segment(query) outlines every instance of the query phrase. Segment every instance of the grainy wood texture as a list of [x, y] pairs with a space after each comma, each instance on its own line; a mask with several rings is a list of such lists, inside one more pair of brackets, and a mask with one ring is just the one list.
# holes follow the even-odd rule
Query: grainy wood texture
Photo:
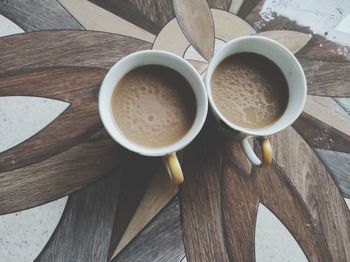
[[93, 135], [83, 142], [55, 156], [37, 163], [6, 172], [0, 173], [0, 214], [7, 213], [29, 208], [61, 197], [81, 188], [107, 173], [124, 161], [123, 156], [127, 156], [121, 149], [108, 135], [105, 130]]
[[208, 6], [207, 2], [200, 0], [185, 1], [177, 0], [173, 0], [175, 14], [178, 22], [184, 34], [188, 40], [197, 51], [209, 62], [214, 52], [214, 28], [212, 16]]
[[184, 255], [184, 248], [182, 238], [179, 201], [175, 197], [150, 223], [144, 230], [139, 233], [136, 237], [112, 262], [122, 262], [126, 261], [141, 262], [162, 262], [166, 261], [173, 262], [180, 262]]
[[128, 36], [137, 38], [149, 42], [153, 42], [155, 37], [154, 35], [127, 21], [92, 3], [87, 0], [58, 0], [74, 17], [79, 23], [83, 25], [85, 29], [90, 30], [100, 31], [113, 33], [120, 34]]
[[350, 62], [327, 62], [316, 60], [303, 59], [299, 59], [300, 62], [304, 70], [307, 79], [308, 85], [308, 94], [312, 95], [325, 96], [346, 97], [350, 97], [350, 77], [348, 72], [350, 72]]
[[126, 55], [133, 52], [150, 48], [151, 44], [141, 40], [124, 36], [101, 32], [87, 31], [60, 30], [62, 31], [51, 31], [37, 32], [17, 35], [0, 38], [0, 74], [7, 71], [28, 68], [67, 66], [109, 67]]
[[231, 1], [233, 0], [207, 0], [207, 2], [210, 8], [220, 9], [224, 10], [228, 10], [231, 4]]
[[348, 248], [350, 244], [350, 213], [348, 208], [336, 185], [333, 181], [330, 175], [310, 147], [294, 129], [290, 127], [281, 132], [274, 135], [271, 139], [271, 143], [274, 149], [274, 157], [276, 161], [288, 177], [292, 184], [300, 195], [315, 222], [315, 225], [324, 237], [333, 261], [348, 261], [350, 258], [350, 249]]
[[241, 17], [241, 18], [245, 18], [256, 6], [262, 0], [245, 0], [241, 5], [238, 11], [237, 15]]
[[317, 155], [324, 164], [341, 191], [344, 197], [350, 198], [350, 177], [349, 173], [350, 167], [350, 154], [346, 153], [320, 149], [314, 149]]
[[280, 30], [274, 30], [270, 31], [266, 31], [260, 33], [257, 35], [267, 37], [276, 41], [287, 47], [292, 53], [297, 53], [300, 49], [304, 47], [311, 38], [312, 37], [308, 34], [303, 33], [294, 31]]
[[142, 28], [156, 35], [166, 23], [175, 17], [171, 0], [160, 0], [156, 1], [138, 0], [140, 1], [132, 0], [88, 0], [105, 9]]
[[186, 183], [182, 184], [181, 203], [182, 225], [186, 254], [189, 261], [218, 261], [222, 262], [229, 261], [226, 248], [225, 240], [221, 224], [222, 218], [221, 212], [222, 208], [220, 198], [220, 182], [222, 174], [222, 164], [223, 154], [220, 149], [220, 144], [212, 138], [204, 142], [200, 136], [184, 153], [184, 157], [183, 170], [186, 175]]
[[304, 112], [309, 115], [334, 128], [348, 136], [350, 136], [350, 115], [330, 97], [318, 96], [313, 96], [307, 95], [306, 102], [304, 106]]
[[108, 246], [111, 236], [113, 223], [115, 214], [121, 175], [121, 171], [115, 170], [109, 175], [90, 186], [80, 191], [71, 194], [62, 217], [56, 230], [36, 261], [107, 261], [108, 251]]
[[317, 148], [329, 150], [334, 150], [349, 153], [350, 151], [350, 137], [341, 132], [334, 128], [328, 125], [305, 113], [304, 113], [294, 122], [293, 127], [297, 130], [310, 146]]
[[53, 0], [2, 0], [0, 4], [0, 13], [14, 22], [27, 32], [34, 31], [48, 30], [59, 29], [78, 29], [82, 30], [84, 29], [57, 1]]
[[109, 256], [112, 256], [128, 225], [141, 201], [145, 193], [152, 178], [162, 164], [161, 160], [158, 158], [151, 158], [134, 155], [128, 159], [122, 170], [123, 174], [117, 209], [110, 245]]
[[[118, 244], [117, 248], [114, 248], [112, 257], [116, 256], [153, 218], [156, 214], [162, 210], [170, 200], [175, 196], [178, 191], [178, 186], [171, 182], [167, 173], [164, 167], [161, 167], [159, 171], [154, 175], [150, 184], [147, 189], [142, 199], [124, 233]], [[112, 252], [113, 247], [111, 244], [110, 248]], [[116, 220], [117, 225], [118, 227], [118, 220]], [[116, 234], [114, 238], [118, 235]]]
[[63, 101], [70, 103], [69, 107], [49, 125], [40, 132], [24, 142], [13, 148], [0, 154], [0, 172], [8, 171], [41, 161], [58, 154], [95, 132], [102, 127], [98, 112], [98, 100], [97, 96], [99, 87], [106, 73], [106, 69], [92, 68], [64, 67], [66, 68], [51, 68], [30, 70], [23, 72], [0, 75], [0, 96], [25, 96], [46, 97]]

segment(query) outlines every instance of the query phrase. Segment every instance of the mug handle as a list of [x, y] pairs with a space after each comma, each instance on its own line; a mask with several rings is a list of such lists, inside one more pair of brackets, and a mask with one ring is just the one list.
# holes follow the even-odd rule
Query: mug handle
[[176, 185], [179, 185], [183, 183], [184, 179], [182, 170], [178, 159], [176, 153], [172, 153], [163, 157], [163, 160], [165, 164], [166, 168], [171, 179]]
[[263, 166], [270, 165], [272, 162], [272, 148], [270, 142], [267, 137], [263, 137], [259, 139], [259, 141], [262, 152], [262, 160], [259, 159], [256, 155], [249, 143], [247, 138], [244, 138], [241, 143], [244, 151], [249, 160], [256, 166], [262, 167]]

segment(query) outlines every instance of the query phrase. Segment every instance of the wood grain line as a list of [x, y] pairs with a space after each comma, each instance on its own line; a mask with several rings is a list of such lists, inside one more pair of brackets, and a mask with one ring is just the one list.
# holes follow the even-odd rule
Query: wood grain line
[[345, 97], [350, 97], [350, 77], [348, 73], [350, 70], [350, 63], [328, 62], [321, 61], [317, 60], [312, 60], [300, 58], [299, 60], [304, 70], [307, 79], [308, 89], [308, 94], [313, 95], [322, 96]]
[[110, 241], [118, 197], [118, 193], [121, 175], [120, 171], [114, 170], [111, 174], [86, 188], [70, 195], [68, 202], [63, 215], [54, 233], [44, 249], [35, 261], [107, 261], [108, 249], [108, 243]]
[[4, 37], [0, 38], [0, 74], [8, 71], [29, 68], [55, 67], [64, 66], [76, 66], [109, 68], [120, 59], [128, 54], [133, 52], [150, 48], [151, 44], [144, 41], [129, 37], [115, 34], [91, 31], [60, 30], [58, 31], [47, 31], [30, 33]]
[[18, 25], [27, 32], [36, 31], [46, 30], [63, 29], [76, 29], [83, 30], [84, 28], [55, 0], [13, 0], [7, 1], [5, 5], [4, 3], [0, 9], [0, 13], [8, 18]]
[[6, 172], [0, 173], [0, 214], [4, 214], [33, 207], [59, 198], [77, 190], [106, 174], [121, 163], [128, 154], [109, 137], [107, 133], [103, 130], [95, 134], [85, 141], [73, 147], [68, 150], [46, 160], [21, 168]]
[[72, 1], [68, 0], [58, 0], [75, 18], [81, 24], [88, 30], [91, 30], [107, 32], [124, 35], [132, 37], [146, 41], [152, 43], [155, 37], [154, 35], [131, 23], [96, 5], [92, 3], [87, 0], [76, 0]]
[[168, 21], [175, 17], [171, 0], [160, 0], [156, 1], [138, 0], [139, 1], [131, 0], [88, 0], [103, 8], [128, 21], [146, 30], [151, 33], [156, 35]]
[[100, 84], [106, 73], [106, 69], [92, 68], [67, 67], [63, 68], [35, 69], [19, 73], [7, 74], [0, 75], [0, 96], [27, 96], [46, 97], [63, 101], [70, 103], [70, 105], [65, 111], [46, 127], [39, 132], [20, 144], [0, 154], [0, 172], [8, 171], [23, 167], [30, 164], [41, 161], [58, 154], [67, 149], [91, 134], [102, 128], [98, 112], [98, 103], [97, 95]]
[[311, 147], [319, 148], [321, 149], [332, 150], [349, 153], [350, 151], [350, 137], [336, 129], [303, 112], [300, 117], [294, 122], [293, 126], [298, 132], [306, 141]]
[[167, 206], [163, 208], [157, 216], [150, 222], [148, 226], [139, 233], [136, 237], [117, 257], [112, 260], [112, 262], [122, 262], [126, 261], [141, 262], [162, 262], [166, 261], [173, 262], [179, 262], [185, 255], [184, 247], [182, 237], [179, 202], [178, 198], [174, 198]]

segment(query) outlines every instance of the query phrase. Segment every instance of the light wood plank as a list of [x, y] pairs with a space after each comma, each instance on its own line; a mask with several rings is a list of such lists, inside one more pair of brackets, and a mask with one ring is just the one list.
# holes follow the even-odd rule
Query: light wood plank
[[214, 23], [215, 33], [215, 37], [227, 42], [237, 37], [247, 35], [253, 34], [256, 32], [250, 25], [240, 18], [230, 13], [221, 10], [211, 9], [212, 14]]
[[259, 36], [263, 36], [274, 40], [278, 42], [288, 48], [292, 53], [296, 53], [305, 46], [310, 39], [311, 39], [311, 35], [299, 32], [283, 30], [273, 30], [271, 31], [267, 31], [259, 33], [258, 34]]
[[240, 8], [244, 1], [245, 0], [232, 0], [231, 3], [230, 8], [229, 6], [229, 11], [234, 14], [237, 14]]
[[155, 36], [147, 31], [127, 21], [92, 3], [87, 0], [58, 0], [75, 18], [85, 29], [90, 30], [100, 31], [124, 35], [132, 37], [143, 40], [148, 42], [153, 43]]
[[208, 61], [210, 61], [214, 53], [214, 28], [212, 16], [208, 5], [206, 1], [198, 0], [187, 1], [177, 0], [173, 0], [175, 14], [181, 29], [193, 47]]

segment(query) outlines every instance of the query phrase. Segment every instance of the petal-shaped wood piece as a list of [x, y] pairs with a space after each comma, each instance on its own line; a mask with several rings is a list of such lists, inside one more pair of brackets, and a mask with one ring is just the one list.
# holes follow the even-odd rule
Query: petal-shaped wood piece
[[323, 96], [346, 97], [350, 97], [350, 62], [328, 62], [317, 60], [313, 60], [300, 58], [299, 60], [304, 70], [307, 79], [308, 85], [308, 94], [313, 95]]
[[223, 231], [225, 235], [227, 251], [231, 262], [236, 261], [254, 260], [255, 256], [254, 248], [255, 238], [254, 240], [258, 203], [260, 202], [269, 207], [286, 226], [290, 231], [304, 251], [307, 257], [312, 260], [321, 261], [327, 261], [327, 256], [329, 259], [329, 253], [325, 245], [323, 237], [320, 235], [318, 229], [313, 226], [314, 221], [300, 196], [291, 183], [287, 176], [278, 167], [275, 163], [271, 166], [257, 169], [253, 169], [252, 173], [246, 173], [236, 165], [231, 163], [239, 163], [239, 159], [245, 157], [242, 148], [235, 146], [236, 158], [230, 159], [230, 162], [224, 162], [221, 186], [221, 193], [223, 225]]
[[116, 210], [116, 205], [118, 201], [118, 192], [120, 184], [121, 172], [118, 170], [97, 182], [82, 190], [74, 193], [69, 196], [68, 202], [60, 222], [49, 242], [35, 261], [76, 261], [77, 259], [83, 261], [107, 261], [108, 255], [108, 245], [111, 236], [114, 217]]
[[171, 0], [159, 0], [155, 1], [143, 0], [89, 0], [99, 6], [136, 25], [156, 35], [168, 21], [175, 17]]
[[59, 68], [37, 69], [13, 74], [4, 74], [0, 76], [0, 96], [9, 96], [13, 95], [43, 97], [47, 97], [67, 102], [71, 105], [54, 121], [40, 132], [30, 138], [21, 144], [5, 152], [0, 154], [0, 172], [12, 170], [33, 163], [43, 160], [58, 154], [92, 134], [102, 127], [98, 111], [98, 103], [97, 95], [100, 84], [106, 73], [106, 69], [90, 68], [64, 67], [66, 68]]
[[[350, 244], [350, 223], [349, 216], [350, 214], [345, 202], [331, 176], [313, 151], [296, 131], [291, 127], [271, 136], [271, 143], [274, 150], [274, 158], [285, 173], [292, 184], [300, 195], [315, 222], [315, 225], [324, 237], [333, 261], [348, 261], [350, 258], [350, 250], [348, 247]], [[308, 124], [304, 129], [309, 129], [310, 124]], [[276, 194], [273, 198], [277, 199]]]
[[234, 14], [237, 14], [240, 8], [244, 1], [245, 0], [232, 0], [231, 3], [230, 8], [229, 6], [229, 11]]
[[350, 136], [350, 115], [346, 112], [330, 97], [326, 97], [312, 96], [308, 95], [306, 101], [304, 108], [304, 112], [313, 117], [338, 130], [348, 136]]
[[83, 27], [71, 16], [67, 10], [56, 1], [48, 0], [32, 1], [14, 0], [6, 1], [0, 1], [4, 3], [2, 7], [0, 3], [0, 13], [14, 22], [26, 31], [26, 32], [43, 30], [66, 29], [83, 29]]
[[294, 122], [293, 126], [300, 134], [306, 141], [309, 145], [313, 147], [322, 149], [338, 151], [343, 152], [350, 153], [350, 136], [347, 135], [321, 121], [316, 118], [305, 113], [302, 113], [300, 117]]
[[346, 153], [328, 150], [314, 148], [317, 155], [326, 167], [328, 171], [329, 171], [344, 197], [350, 198], [350, 178], [349, 174], [350, 166], [350, 154]]
[[8, 213], [29, 208], [47, 202], [51, 201], [75, 191], [110, 172], [124, 161], [124, 157], [127, 157], [127, 153], [111, 139], [105, 130], [92, 136], [87, 140], [55, 156], [48, 159], [31, 165], [6, 172], [0, 173], [0, 214]]
[[239, 8], [238, 12], [237, 13], [239, 17], [245, 18], [260, 2], [264, 2], [265, 1], [257, 0], [246, 0], [244, 1], [243, 1]]
[[300, 58], [304, 58], [312, 60], [317, 60], [331, 62], [349, 62], [350, 58], [349, 47], [328, 40], [322, 36], [318, 35], [314, 35], [303, 49], [298, 52], [297, 57]]
[[171, 52], [180, 56], [183, 56], [186, 50], [190, 45], [190, 44], [181, 30], [177, 20], [173, 18], [168, 24], [164, 26], [157, 36], [153, 44], [152, 49], [158, 50], [162, 50], [166, 51]]
[[174, 10], [179, 24], [184, 34], [195, 49], [208, 61], [210, 61], [214, 53], [214, 27], [212, 15], [208, 6], [207, 2], [203, 0], [183, 1], [181, 0], [173, 0]]
[[188, 62], [196, 69], [199, 74], [202, 74], [207, 68], [208, 64], [204, 62], [190, 59], [187, 59]]
[[100, 31], [107, 32], [129, 36], [149, 42], [153, 43], [155, 36], [143, 29], [127, 21], [92, 3], [87, 0], [76, 0], [72, 1], [68, 0], [58, 0], [74, 17], [85, 29], [90, 30]]
[[8, 71], [29, 68], [69, 66], [110, 67], [120, 59], [126, 55], [133, 52], [150, 48], [151, 44], [141, 40], [125, 36], [93, 31], [84, 31], [63, 30], [59, 31], [47, 31], [22, 34], [0, 38], [0, 73]]
[[211, 10], [214, 22], [215, 32], [215, 37], [224, 41], [228, 42], [237, 37], [256, 33], [254, 29], [246, 22], [237, 16], [225, 11], [212, 9]]
[[266, 37], [274, 40], [278, 42], [288, 48], [291, 52], [296, 53], [305, 46], [310, 39], [311, 39], [311, 35], [299, 32], [294, 31], [280, 30], [274, 30], [272, 31], [267, 31], [259, 33], [258, 35]]

